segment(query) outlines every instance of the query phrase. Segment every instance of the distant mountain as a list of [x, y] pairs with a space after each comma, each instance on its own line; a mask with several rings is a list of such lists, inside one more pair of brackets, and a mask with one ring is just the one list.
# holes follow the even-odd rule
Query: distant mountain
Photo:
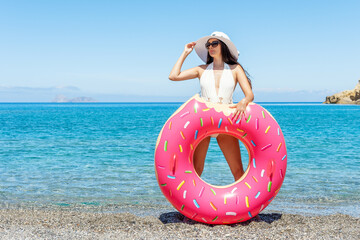
[[50, 88], [51, 89], [57, 90], [70, 91], [80, 91], [80, 89], [78, 87], [74, 86], [58, 86]]
[[50, 101], [57, 102], [98, 102], [94, 99], [89, 97], [77, 97], [80, 96], [85, 96], [94, 95], [91, 93], [85, 92], [75, 86], [64, 86], [42, 87], [33, 87], [11, 86], [4, 86], [0, 85], [0, 102], [52, 102]]
[[61, 103], [79, 103], [94, 102], [98, 102], [98, 101], [90, 97], [78, 97], [72, 98], [70, 99], [63, 95], [57, 95], [53, 100], [52, 102]]

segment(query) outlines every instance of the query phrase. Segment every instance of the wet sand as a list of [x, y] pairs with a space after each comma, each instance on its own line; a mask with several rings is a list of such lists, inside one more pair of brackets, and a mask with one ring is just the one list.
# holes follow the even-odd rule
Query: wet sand
[[340, 214], [324, 216], [307, 216], [276, 213], [260, 214], [261, 221], [253, 219], [246, 222], [232, 225], [208, 225], [185, 219], [179, 212], [168, 212], [155, 216], [140, 217], [129, 213], [94, 213], [74, 211], [23, 209], [0, 209], [0, 239], [124, 239], [216, 239], [304, 239], [360, 239], [360, 218]]

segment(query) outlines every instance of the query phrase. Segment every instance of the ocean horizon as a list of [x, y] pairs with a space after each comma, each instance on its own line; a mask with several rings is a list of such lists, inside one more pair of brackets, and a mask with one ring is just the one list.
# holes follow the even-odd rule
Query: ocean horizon
[[[2, 208], [21, 206], [56, 206], [74, 208], [90, 206], [95, 208], [126, 209], [131, 212], [154, 212], [172, 208], [159, 189], [154, 172], [154, 153], [156, 140], [163, 125], [176, 109], [181, 106], [182, 102], [142, 102], [50, 103], [0, 103], [0, 202]], [[284, 133], [288, 154], [288, 165], [285, 179], [279, 194], [265, 210], [305, 214], [324, 214], [341, 213], [360, 217], [360, 178], [358, 174], [360, 170], [360, 158], [358, 151], [360, 144], [358, 133], [360, 122], [360, 106], [352, 105], [331, 105], [318, 102], [258, 102], [274, 116]], [[208, 182], [215, 182], [223, 186], [232, 182], [232, 177], [227, 164], [215, 141], [211, 140], [202, 178]], [[246, 148], [242, 146], [243, 165], [248, 165]]]
[[[177, 104], [181, 105], [185, 102], [176, 101], [172, 102], [173, 101], [148, 101], [140, 102], [142, 101], [134, 102], [136, 101], [130, 102], [121, 101], [117, 102], [115, 101], [113, 102], [0, 102], [0, 106], [2, 104], [56, 104], [54, 105], [59, 104], [59, 105], [64, 104], [64, 105], [71, 104]], [[255, 103], [261, 105], [291, 105], [318, 105], [316, 104], [325, 105], [347, 105], [345, 104], [325, 104], [322, 102], [258, 102], [254, 101], [253, 103]]]

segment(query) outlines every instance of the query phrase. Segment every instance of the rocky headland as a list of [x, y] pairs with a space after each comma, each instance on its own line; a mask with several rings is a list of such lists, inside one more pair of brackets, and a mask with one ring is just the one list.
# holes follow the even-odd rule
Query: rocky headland
[[323, 103], [328, 104], [355, 104], [360, 105], [360, 79], [357, 84], [353, 90], [346, 90], [339, 93], [337, 93], [331, 96], [327, 96], [325, 102]]

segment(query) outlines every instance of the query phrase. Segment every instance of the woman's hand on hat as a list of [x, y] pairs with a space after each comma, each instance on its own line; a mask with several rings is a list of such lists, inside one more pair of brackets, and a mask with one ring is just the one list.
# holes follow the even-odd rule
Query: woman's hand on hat
[[194, 48], [196, 44], [196, 42], [192, 42], [185, 45], [184, 51], [186, 54], [190, 54]]

